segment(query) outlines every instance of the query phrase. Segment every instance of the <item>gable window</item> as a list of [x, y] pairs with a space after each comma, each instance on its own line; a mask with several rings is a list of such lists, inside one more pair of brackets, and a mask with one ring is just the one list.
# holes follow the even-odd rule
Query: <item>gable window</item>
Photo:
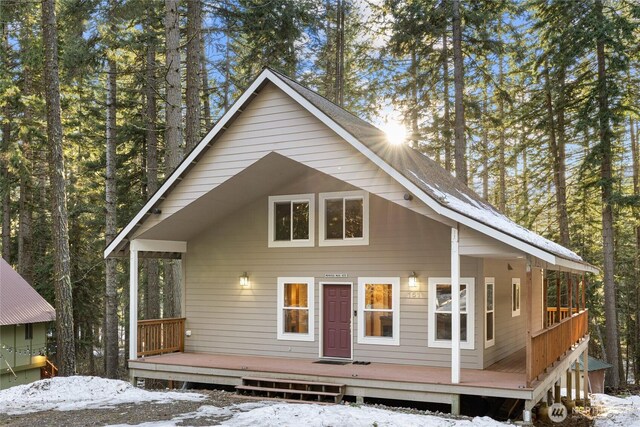
[[367, 192], [361, 191], [350, 191], [348, 192], [320, 193], [319, 197], [320, 203], [320, 222], [319, 226], [320, 238], [319, 242], [320, 246], [357, 245], [369, 245], [369, 197]]
[[519, 278], [512, 278], [512, 317], [520, 316], [521, 289], [521, 284]]
[[[436, 347], [447, 348], [451, 347], [452, 297], [451, 278], [429, 278], [429, 285], [428, 300], [429, 310], [428, 333], [428, 341], [430, 347]], [[474, 349], [474, 298], [475, 278], [461, 278], [460, 281], [460, 347], [464, 349]]]
[[358, 281], [358, 343], [365, 344], [399, 345], [399, 303], [400, 281], [399, 277], [360, 277]]
[[485, 348], [492, 347], [495, 343], [495, 280], [492, 276], [485, 278]]
[[277, 334], [277, 339], [284, 340], [314, 341], [314, 277], [280, 277], [278, 280], [277, 299], [278, 297]]
[[314, 245], [314, 216], [315, 208], [314, 203], [315, 199], [314, 194], [301, 194], [303, 195], [269, 196], [269, 247], [302, 247]]

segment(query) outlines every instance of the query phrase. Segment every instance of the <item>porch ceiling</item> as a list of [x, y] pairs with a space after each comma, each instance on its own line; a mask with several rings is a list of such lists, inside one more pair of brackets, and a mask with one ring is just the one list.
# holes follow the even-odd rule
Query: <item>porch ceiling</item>
[[318, 173], [301, 164], [276, 153], [270, 153], [243, 171], [148, 230], [136, 236], [137, 239], [187, 241], [202, 231], [213, 224], [245, 206], [257, 198], [266, 194], [271, 194], [283, 185], [292, 181], [304, 179], [305, 175], [312, 175]]

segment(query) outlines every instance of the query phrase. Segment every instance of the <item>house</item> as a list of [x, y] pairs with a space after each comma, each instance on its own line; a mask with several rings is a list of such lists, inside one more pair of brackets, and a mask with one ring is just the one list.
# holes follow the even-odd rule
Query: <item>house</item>
[[[131, 376], [235, 385], [249, 389], [296, 389], [302, 383], [340, 384], [342, 392], [359, 400], [370, 398], [417, 400], [451, 405], [452, 412], [459, 412], [461, 395], [523, 400], [528, 412], [581, 356], [586, 357], [588, 340], [584, 273], [598, 271], [573, 252], [515, 224], [425, 156], [404, 144], [390, 145], [383, 132], [274, 70], [265, 69], [109, 245], [103, 256], [130, 258], [131, 319], [129, 365]], [[137, 311], [139, 259], [147, 257], [182, 259], [183, 318], [139, 321]], [[546, 287], [551, 271], [561, 272], [570, 307], [546, 307]]]
[[40, 379], [47, 371], [49, 376], [54, 374], [55, 368], [46, 358], [46, 338], [48, 323], [55, 320], [55, 309], [11, 267], [5, 260], [0, 258], [0, 390], [16, 385], [29, 383]]

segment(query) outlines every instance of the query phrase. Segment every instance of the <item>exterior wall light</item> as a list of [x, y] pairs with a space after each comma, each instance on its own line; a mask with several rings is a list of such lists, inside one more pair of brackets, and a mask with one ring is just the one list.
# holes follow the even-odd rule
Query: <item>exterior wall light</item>
[[250, 285], [249, 278], [247, 272], [244, 272], [240, 278], [240, 286], [243, 288], [248, 288]]
[[414, 289], [418, 287], [418, 283], [417, 276], [415, 272], [411, 272], [410, 276], [409, 277], [409, 287], [413, 289]]

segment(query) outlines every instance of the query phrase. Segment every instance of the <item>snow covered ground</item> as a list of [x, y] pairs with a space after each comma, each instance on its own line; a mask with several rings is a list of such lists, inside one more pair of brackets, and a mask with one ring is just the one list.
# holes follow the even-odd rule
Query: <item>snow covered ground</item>
[[[453, 419], [446, 416], [397, 412], [369, 406], [296, 404], [270, 402], [250, 402], [221, 407], [203, 405], [193, 412], [176, 415], [169, 421], [152, 421], [136, 425], [144, 427], [156, 427], [188, 425], [190, 420], [204, 419], [215, 420], [214, 424], [234, 427], [253, 426], [353, 426], [408, 426], [462, 427], [471, 426], [489, 427], [507, 425], [488, 418]], [[85, 409], [111, 408], [116, 405], [148, 402], [165, 403], [177, 400], [201, 401], [205, 399], [204, 395], [197, 393], [147, 391], [134, 388], [127, 382], [82, 376], [41, 381], [0, 391], [0, 414], [15, 415], [47, 410], [68, 411]], [[599, 411], [595, 425], [601, 427], [623, 426], [628, 427], [640, 427], [640, 395], [621, 398], [600, 394], [592, 395], [592, 401]]]

